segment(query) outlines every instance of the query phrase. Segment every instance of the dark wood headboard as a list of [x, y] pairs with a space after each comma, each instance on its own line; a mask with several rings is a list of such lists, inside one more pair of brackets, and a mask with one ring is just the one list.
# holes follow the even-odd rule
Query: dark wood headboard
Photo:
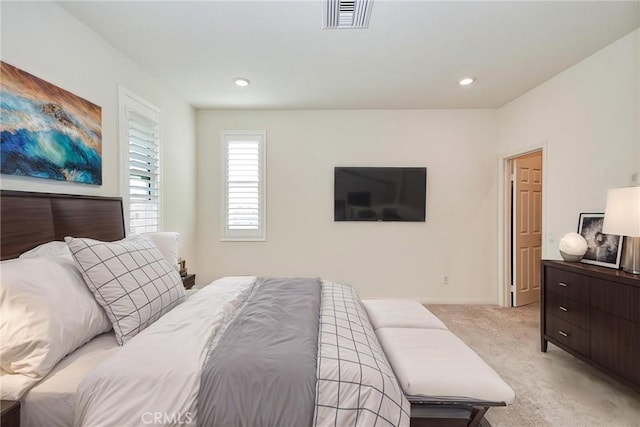
[[91, 238], [104, 241], [115, 241], [125, 237], [124, 221], [121, 198], [44, 193], [0, 190], [0, 259], [4, 260], [16, 257], [22, 253], [35, 247], [40, 244], [56, 240], [63, 240], [67, 236]]

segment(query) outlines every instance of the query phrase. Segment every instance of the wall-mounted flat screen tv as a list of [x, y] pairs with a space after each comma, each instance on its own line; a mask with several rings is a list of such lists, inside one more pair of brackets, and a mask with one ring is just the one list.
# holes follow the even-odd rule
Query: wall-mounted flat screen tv
[[401, 221], [424, 222], [426, 210], [426, 193], [427, 169], [423, 167], [335, 167], [334, 174], [334, 221]]

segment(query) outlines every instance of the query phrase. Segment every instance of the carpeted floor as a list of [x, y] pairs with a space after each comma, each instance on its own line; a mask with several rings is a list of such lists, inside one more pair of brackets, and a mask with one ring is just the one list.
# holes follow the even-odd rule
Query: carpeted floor
[[493, 427], [543, 427], [548, 426], [575, 427], [640, 427], [640, 394], [549, 343], [547, 354], [540, 351], [539, 325], [539, 304], [517, 308], [506, 308], [495, 306], [461, 305], [428, 305], [427, 307], [446, 324], [448, 328], [472, 348], [510, 384], [517, 394], [516, 403], [508, 407], [491, 408], [486, 417]]

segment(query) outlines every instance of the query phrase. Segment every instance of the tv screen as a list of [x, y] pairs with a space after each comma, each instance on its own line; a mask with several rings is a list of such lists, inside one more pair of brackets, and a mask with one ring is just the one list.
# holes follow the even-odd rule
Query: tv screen
[[426, 210], [426, 168], [420, 167], [336, 167], [334, 171], [334, 221], [405, 221], [424, 222]]

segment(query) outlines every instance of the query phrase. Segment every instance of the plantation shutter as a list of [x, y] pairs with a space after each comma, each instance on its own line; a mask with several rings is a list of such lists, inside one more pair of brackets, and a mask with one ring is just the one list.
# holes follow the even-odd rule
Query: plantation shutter
[[138, 234], [146, 232], [154, 232], [160, 230], [160, 167], [158, 122], [153, 118], [143, 115], [132, 109], [128, 109], [128, 138], [129, 206], [129, 228], [130, 234]]
[[223, 135], [224, 155], [224, 212], [224, 221], [223, 240], [265, 240], [264, 183], [264, 154], [265, 136], [264, 132], [232, 133], [228, 132]]

